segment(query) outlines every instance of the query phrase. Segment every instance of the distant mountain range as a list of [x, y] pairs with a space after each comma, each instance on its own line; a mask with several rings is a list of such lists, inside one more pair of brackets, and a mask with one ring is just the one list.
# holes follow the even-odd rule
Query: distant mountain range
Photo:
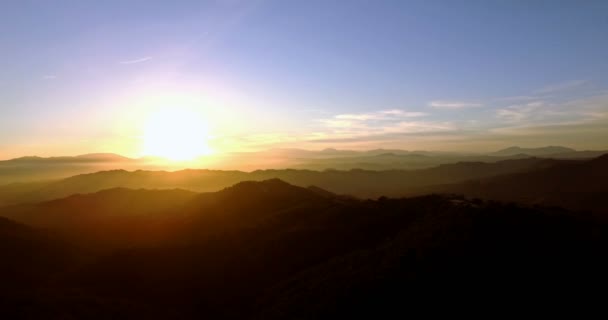
[[[380, 149], [365, 151], [357, 151], [328, 149], [317, 151], [294, 149], [274, 149], [262, 152], [246, 152], [215, 155], [208, 159], [202, 159], [198, 165], [194, 162], [189, 163], [192, 169], [202, 168], [213, 170], [231, 170], [252, 171], [268, 169], [296, 169], [321, 171], [330, 169], [341, 170], [361, 169], [366, 170], [411, 170], [431, 168], [441, 165], [462, 162], [493, 162], [534, 157], [557, 159], [588, 159], [600, 156], [608, 151], [576, 151], [569, 148], [552, 146], [540, 148], [525, 148], [513, 147], [486, 154], [394, 150]], [[80, 174], [119, 169], [128, 170], [175, 170], [184, 164], [174, 164], [162, 159], [149, 157], [137, 159], [133, 159], [111, 154], [90, 154], [73, 157], [53, 157], [49, 158], [29, 157], [0, 161], [0, 186], [11, 183], [61, 179]]]
[[[374, 318], [379, 314], [401, 318], [416, 312], [428, 312], [428, 302], [439, 305], [472, 303], [514, 309], [512, 296], [536, 302], [537, 296], [570, 300], [597, 294], [583, 289], [591, 283], [603, 287], [606, 279], [608, 234], [608, 224], [602, 219], [561, 209], [510, 205], [452, 196], [428, 196], [405, 199], [360, 200], [336, 195], [318, 188], [303, 188], [273, 179], [259, 182], [243, 182], [214, 193], [195, 193], [179, 190], [142, 190], [114, 189], [33, 204], [24, 204], [0, 209], [0, 231], [0, 304], [4, 318], [87, 319], [299, 319]], [[573, 165], [582, 173], [588, 165], [605, 167], [602, 161]]]
[[463, 194], [469, 197], [533, 204], [558, 206], [573, 209], [595, 211], [608, 214], [608, 204], [606, 200], [608, 193], [608, 155], [604, 155], [594, 159], [582, 161], [561, 161], [551, 164], [547, 162], [545, 166], [540, 166], [533, 170], [529, 170], [516, 173], [506, 174], [442, 186], [435, 186], [424, 188], [420, 194], [433, 193], [448, 193]]
[[525, 158], [516, 160], [508, 160], [491, 163], [475, 162], [467, 162], [442, 165], [434, 168], [415, 170], [395, 170], [381, 171], [359, 170], [340, 171], [336, 170], [317, 171], [288, 169], [282, 170], [260, 170], [251, 172], [208, 170], [184, 170], [175, 172], [155, 171], [133, 171], [115, 170], [75, 176], [57, 181], [13, 184], [0, 186], [0, 204], [11, 204], [25, 202], [34, 202], [59, 198], [78, 193], [90, 193], [111, 188], [156, 189], [179, 188], [200, 192], [215, 191], [242, 181], [258, 181], [277, 178], [302, 187], [314, 185], [339, 194], [346, 194], [360, 197], [401, 196], [419, 187], [453, 183], [505, 174], [520, 172], [559, 163], [560, 160]]
[[46, 158], [34, 156], [23, 157], [9, 160], [0, 161], [0, 184], [57, 179], [67, 177], [78, 174], [89, 173], [104, 170], [110, 170], [120, 168], [133, 170], [140, 169], [161, 170], [166, 167], [158, 164], [158, 159], [150, 158], [133, 159], [114, 154], [87, 154], [83, 155], [70, 157], [50, 157]]
[[538, 148], [523, 148], [515, 146], [513, 147], [506, 148], [490, 154], [496, 156], [511, 156], [521, 154], [532, 156], [544, 156], [564, 154], [572, 153], [576, 152], [576, 150], [569, 148], [558, 146], [550, 146]]
[[333, 193], [365, 198], [413, 196], [435, 193], [461, 194], [470, 197], [546, 205], [554, 205], [576, 210], [606, 211], [607, 206], [602, 198], [608, 193], [608, 154], [591, 160], [562, 160], [538, 158], [528, 158], [487, 163], [481, 162], [464, 162], [441, 165], [433, 168], [417, 170], [391, 170], [383, 171], [355, 170], [341, 171], [335, 170], [317, 171], [288, 169], [284, 170], [260, 170], [252, 172], [208, 170], [184, 170], [175, 172], [155, 171], [133, 171], [115, 170], [75, 176], [57, 181], [0, 185], [0, 205], [31, 203], [61, 198], [80, 193], [91, 193], [114, 188], [149, 189], [181, 189], [199, 192], [217, 191], [239, 182], [279, 179], [301, 187], [315, 186]]

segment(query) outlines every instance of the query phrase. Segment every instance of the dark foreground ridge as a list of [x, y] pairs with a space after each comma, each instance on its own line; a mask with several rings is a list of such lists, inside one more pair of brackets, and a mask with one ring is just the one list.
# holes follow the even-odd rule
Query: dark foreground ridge
[[437, 195], [399, 199], [359, 200], [332, 194], [319, 188], [300, 188], [275, 179], [261, 182], [244, 182], [218, 192], [198, 194], [179, 190], [139, 190], [115, 189], [45, 202], [1, 209], [0, 214], [12, 220], [0, 219], [0, 308], [4, 319], [292, 319], [405, 316], [424, 309], [424, 303], [436, 305], [459, 302], [461, 308], [476, 308], [480, 304], [512, 309], [522, 307], [519, 302], [539, 297], [569, 300], [592, 294], [583, 288], [590, 284], [601, 286], [606, 277], [608, 226], [601, 217], [557, 209], [526, 207]]

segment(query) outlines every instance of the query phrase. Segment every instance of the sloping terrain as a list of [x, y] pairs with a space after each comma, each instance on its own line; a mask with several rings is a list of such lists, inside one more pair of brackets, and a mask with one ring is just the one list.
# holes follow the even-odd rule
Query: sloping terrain
[[[493, 297], [499, 306], [513, 308], [507, 293], [514, 289], [520, 297], [549, 294], [570, 297], [583, 295], [580, 290], [570, 290], [571, 285], [592, 282], [599, 285], [605, 278], [608, 226], [603, 218], [557, 209], [524, 207], [455, 197], [435, 196], [395, 199], [361, 200], [335, 195], [318, 188], [301, 188], [276, 179], [259, 182], [244, 182], [218, 192], [198, 194], [177, 190], [136, 190], [116, 189], [41, 203], [2, 208], [0, 214], [27, 223], [28, 227], [0, 219], [3, 261], [12, 260], [13, 268], [1, 274], [21, 290], [4, 290], [2, 309], [10, 318], [165, 319], [212, 318], [216, 319], [251, 318], [265, 319], [370, 317], [388, 314], [404, 316], [423, 309], [421, 302], [441, 303]], [[21, 256], [5, 252], [28, 252]], [[473, 293], [463, 295], [464, 286]], [[21, 239], [33, 245], [27, 249]], [[64, 259], [47, 259], [66, 255]], [[34, 264], [29, 257], [38, 257]]]
[[288, 169], [284, 170], [260, 170], [252, 172], [204, 170], [186, 170], [174, 172], [156, 171], [138, 171], [130, 172], [122, 170], [109, 171], [80, 175], [57, 181], [46, 183], [13, 184], [0, 187], [0, 205], [30, 202], [37, 202], [65, 197], [77, 193], [91, 193], [110, 188], [155, 189], [169, 189], [178, 188], [201, 192], [217, 191], [242, 181], [260, 181], [270, 179], [280, 179], [292, 184], [304, 187], [314, 185], [335, 193], [361, 197], [400, 196], [407, 194], [410, 189], [425, 186], [453, 183], [511, 173], [521, 172], [554, 165], [563, 162], [558, 160], [531, 158], [500, 161], [495, 163], [473, 162], [465, 162], [442, 165], [434, 168], [408, 171], [404, 170], [375, 171], [361, 170], [340, 171], [336, 170], [317, 171]]
[[218, 170], [239, 170], [248, 172], [262, 169], [271, 170], [279, 170], [292, 169], [321, 171], [326, 170], [417, 170], [461, 162], [483, 162], [492, 163], [507, 160], [514, 160], [535, 157], [541, 157], [549, 159], [589, 159], [608, 153], [607, 150], [592, 150], [578, 151], [563, 147], [550, 146], [539, 148], [527, 148], [513, 147], [486, 154], [420, 151], [381, 149], [362, 151], [327, 149], [316, 151], [293, 149], [274, 149], [257, 152], [241, 152], [218, 154], [208, 158], [201, 158], [185, 163], [174, 163], [158, 157], [129, 158], [114, 154], [89, 154], [77, 156], [45, 157], [30, 156], [0, 161], [0, 185], [63, 179], [75, 175], [114, 170], [177, 170], [185, 167]]
[[461, 183], [424, 188], [418, 193], [452, 193], [461, 194], [471, 197], [532, 204], [547, 205], [563, 207], [575, 210], [587, 210], [605, 214], [608, 213], [608, 206], [605, 199], [608, 194], [608, 156], [604, 155], [595, 159], [583, 161], [566, 161], [543, 168], [524, 172], [501, 175], [494, 177], [473, 180]]

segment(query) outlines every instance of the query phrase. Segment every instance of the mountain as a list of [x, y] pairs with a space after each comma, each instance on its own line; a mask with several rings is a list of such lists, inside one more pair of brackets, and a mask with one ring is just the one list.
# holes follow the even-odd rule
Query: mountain
[[[29, 227], [0, 218], [0, 246], [11, 250], [0, 250], [3, 289], [0, 298], [3, 316], [8, 318], [167, 319], [325, 319], [345, 317], [406, 316], [419, 311], [428, 312], [427, 303], [436, 305], [480, 303], [498, 308], [524, 309], [512, 302], [513, 293], [520, 299], [554, 298], [569, 299], [591, 296], [580, 284], [603, 286], [606, 280], [608, 228], [605, 220], [560, 209], [511, 205], [438, 195], [411, 198], [364, 200], [335, 196], [318, 188], [302, 188], [275, 179], [259, 182], [242, 182], [217, 192], [196, 194], [178, 190], [140, 190], [114, 189], [45, 202], [0, 209], [1, 214], [29, 223]], [[12, 268], [4, 269], [8, 260]]]
[[48, 282], [53, 278], [64, 272], [66, 267], [75, 262], [74, 250], [71, 245], [53, 234], [40, 230], [0, 217], [0, 264], [0, 282], [2, 283], [0, 291], [0, 306], [4, 318], [15, 319], [20, 318], [14, 312], [21, 308], [11, 301], [24, 305], [32, 295], [32, 289]]
[[163, 212], [169, 209], [173, 209], [198, 195], [193, 192], [178, 189], [172, 190], [136, 190], [121, 188], [105, 189], [94, 194], [77, 194], [64, 198], [29, 205], [11, 206], [1, 209], [5, 216], [25, 224], [43, 228], [72, 228], [76, 225], [80, 226], [85, 222], [93, 225], [109, 219], [132, 219], [134, 215], [143, 215], [151, 219], [159, 212]]
[[523, 148], [515, 146], [500, 150], [490, 154], [494, 156], [512, 156], [516, 155], [523, 154], [530, 156], [538, 156], [536, 157], [549, 156], [558, 154], [571, 153], [576, 152], [576, 150], [570, 148], [558, 146], [551, 146], [536, 148]]
[[492, 163], [507, 160], [516, 160], [534, 157], [558, 159], [589, 159], [608, 153], [608, 151], [576, 151], [572, 149], [560, 147], [550, 147], [531, 149], [512, 147], [495, 153], [485, 154], [427, 151], [411, 151], [392, 149], [379, 149], [363, 151], [326, 149], [318, 151], [285, 148], [256, 152], [242, 152], [219, 154], [185, 163], [173, 163], [164, 159], [155, 157], [145, 157], [137, 159], [127, 158], [119, 155], [99, 153], [70, 157], [25, 157], [9, 160], [0, 161], [0, 185], [47, 180], [57, 180], [80, 174], [114, 170], [178, 170], [187, 166], [192, 169], [223, 170], [231, 171], [236, 170], [251, 172], [261, 170], [281, 170], [292, 169], [321, 171], [328, 170], [351, 170], [358, 169], [378, 171], [395, 170], [412, 170], [427, 169], [442, 165], [463, 162], [483, 162]]
[[85, 159], [91, 161], [100, 161], [98, 162], [107, 161], [114, 161], [118, 162], [131, 161], [135, 159], [128, 158], [120, 155], [119, 155], [111, 153], [92, 153], [94, 154], [89, 154], [81, 155], [74, 157], [77, 159]]
[[465, 182], [447, 185], [428, 187], [418, 193], [422, 194], [431, 192], [463, 194], [470, 197], [534, 204], [559, 206], [575, 210], [586, 210], [603, 213], [608, 213], [608, 206], [606, 202], [606, 195], [608, 195], [608, 154], [594, 159], [582, 161], [558, 161], [546, 167], [528, 171], [472, 180]]
[[[108, 245], [121, 244], [154, 243], [178, 236], [184, 229], [213, 221], [217, 228], [221, 221], [230, 219], [239, 214], [239, 219], [223, 225], [222, 230], [250, 223], [266, 217], [258, 215], [250, 217], [240, 210], [250, 210], [266, 212], [288, 209], [297, 206], [309, 207], [318, 202], [327, 202], [329, 195], [316, 190], [293, 186], [277, 179], [258, 182], [245, 181], [214, 193], [196, 193], [179, 189], [169, 190], [155, 190], [116, 188], [104, 190], [89, 194], [78, 194], [59, 199], [37, 203], [11, 206], [0, 208], [0, 215], [21, 223], [38, 228], [58, 230], [84, 241], [100, 241]], [[219, 229], [209, 229], [208, 233], [216, 233]], [[206, 225], [199, 228], [207, 229]], [[199, 216], [200, 211], [205, 213]]]
[[17, 184], [0, 186], [0, 204], [11, 204], [27, 202], [36, 202], [64, 197], [76, 193], [91, 193], [106, 189], [119, 187], [137, 189], [141, 188], [154, 189], [180, 188], [200, 192], [216, 191], [242, 181], [258, 181], [276, 178], [303, 187], [314, 185], [334, 193], [361, 197], [398, 196], [406, 194], [410, 189], [433, 185], [453, 183], [493, 176], [530, 170], [538, 167], [549, 166], [560, 161], [550, 159], [524, 158], [525, 159], [508, 160], [491, 163], [477, 162], [465, 162], [442, 165], [434, 168], [418, 170], [389, 170], [385, 171], [353, 170], [346, 171], [332, 170], [318, 171], [285, 169], [287, 170], [261, 170], [250, 172], [206, 170], [186, 170], [173, 172], [157, 171], [132, 171], [116, 170], [80, 175], [57, 181], [47, 183]]
[[55, 157], [47, 157], [29, 156], [1, 161], [2, 165], [11, 165], [18, 166], [32, 164], [44, 165], [61, 164], [67, 164], [71, 163], [75, 164], [80, 163], [112, 162], [128, 162], [136, 160], [115, 154], [107, 153], [97, 153], [95, 154], [88, 154], [70, 157], [71, 156]]
[[559, 159], [590, 159], [599, 157], [605, 154], [608, 154], [608, 151], [604, 150], [600, 150], [594, 151], [590, 150], [586, 150], [584, 151], [568, 152], [564, 153], [560, 153], [551, 155], [550, 158]]
[[0, 181], [4, 184], [16, 182], [27, 182], [65, 178], [73, 175], [120, 168], [127, 169], [164, 169], [164, 167], [158, 165], [156, 161], [144, 158], [140, 159], [133, 159], [114, 154], [107, 154], [99, 153], [68, 157], [49, 157], [47, 158], [32, 156], [0, 161]]
[[526, 148], [512, 147], [496, 152], [486, 153], [423, 151], [418, 150], [414, 151], [391, 149], [378, 149], [363, 151], [328, 149], [317, 151], [294, 149], [273, 149], [268, 151], [231, 153], [214, 156], [215, 161], [206, 161], [206, 169], [223, 170], [235, 170], [252, 171], [266, 169], [298, 169], [322, 171], [331, 169], [340, 170], [362, 169], [367, 170], [413, 170], [431, 168], [439, 165], [463, 162], [494, 162], [535, 157], [558, 159], [589, 159], [608, 153], [608, 150], [588, 151], [578, 151], [569, 148], [548, 146], [541, 148]]
[[81, 175], [53, 182], [15, 184], [0, 186], [0, 205], [12, 205], [20, 203], [34, 203], [60, 198], [79, 193], [94, 193], [102, 190], [115, 188], [148, 189], [182, 189], [197, 192], [213, 192], [243, 181], [261, 181], [271, 179], [279, 179], [301, 187], [315, 186], [330, 193], [366, 198], [412, 196], [434, 193], [461, 194], [470, 197], [537, 204], [561, 206], [574, 210], [587, 210], [595, 212], [605, 212], [607, 207], [602, 199], [608, 191], [607, 178], [608, 166], [604, 164], [606, 155], [590, 160], [561, 160], [534, 158], [501, 161], [493, 163], [469, 162], [442, 165], [434, 168], [408, 171], [402, 170], [380, 171], [358, 170], [341, 171], [335, 170], [318, 171], [300, 170], [263, 170], [251, 172], [203, 170], [186, 170], [174, 172], [154, 171], [139, 171], [131, 172], [120, 170]]

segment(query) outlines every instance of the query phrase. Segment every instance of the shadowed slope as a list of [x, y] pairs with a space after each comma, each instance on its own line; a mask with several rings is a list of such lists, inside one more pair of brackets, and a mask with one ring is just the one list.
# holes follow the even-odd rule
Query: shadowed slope
[[546, 205], [553, 205], [578, 210], [588, 210], [603, 213], [608, 213], [608, 206], [606, 199], [608, 192], [608, 154], [592, 160], [582, 161], [565, 161], [549, 167], [531, 171], [505, 175], [450, 185], [426, 188], [423, 192], [437, 192], [462, 194], [472, 197]]
[[576, 150], [569, 148], [558, 146], [550, 146], [538, 148], [523, 148], [515, 146], [503, 149], [490, 154], [496, 156], [512, 156], [520, 154], [524, 154], [537, 157], [557, 155], [561, 154], [574, 153], [576, 152]]
[[0, 203], [10, 204], [28, 202], [36, 202], [64, 197], [76, 193], [90, 193], [110, 188], [120, 187], [137, 189], [141, 188], [154, 189], [181, 188], [200, 192], [217, 191], [242, 181], [258, 181], [277, 178], [292, 184], [304, 187], [314, 185], [338, 194], [345, 194], [362, 197], [399, 196], [406, 194], [409, 189], [430, 185], [450, 183], [530, 170], [561, 163], [556, 160], [529, 158], [525, 159], [500, 161], [495, 163], [469, 162], [442, 165], [435, 168], [411, 171], [394, 170], [390, 171], [374, 171], [360, 170], [340, 171], [332, 170], [324, 171], [292, 170], [261, 170], [252, 172], [200, 170], [186, 170], [174, 172], [154, 171], [139, 171], [131, 172], [120, 170], [101, 172], [76, 176], [48, 184], [24, 184], [0, 187]]
[[[351, 316], [377, 316], [378, 310], [403, 317], [421, 306], [418, 302], [432, 297], [434, 303], [489, 297], [511, 301], [504, 295], [512, 289], [519, 296], [555, 293], [563, 297], [582, 294], [568, 287], [578, 281], [600, 283], [605, 280], [606, 256], [604, 248], [608, 243], [608, 230], [604, 221], [585, 215], [556, 209], [530, 208], [444, 196], [429, 196], [407, 199], [356, 200], [332, 195], [317, 188], [300, 188], [276, 179], [260, 182], [244, 182], [215, 193], [195, 194], [178, 190], [134, 190], [116, 189], [27, 206], [28, 218], [34, 222], [52, 212], [60, 223], [48, 229], [78, 245], [79, 249], [71, 253], [72, 260], [61, 260], [61, 274], [47, 270], [45, 262], [37, 265], [33, 274], [17, 267], [30, 261], [14, 258], [14, 279], [42, 279], [34, 282], [16, 280], [23, 290], [21, 294], [4, 299], [4, 310], [21, 314], [25, 312], [36, 318], [87, 318], [92, 319], [145, 317], [149, 319], [238, 318], [336, 318]], [[0, 219], [1, 244], [24, 249], [17, 238], [32, 242], [39, 230], [28, 236], [31, 229]], [[468, 297], [454, 291], [465, 287], [478, 290]], [[43, 249], [43, 253], [56, 257], [56, 249]], [[13, 230], [18, 238], [5, 237], [5, 230]], [[20, 307], [19, 298], [28, 301], [27, 308]], [[551, 285], [558, 277], [560, 286]], [[18, 219], [17, 211], [8, 210]]]

